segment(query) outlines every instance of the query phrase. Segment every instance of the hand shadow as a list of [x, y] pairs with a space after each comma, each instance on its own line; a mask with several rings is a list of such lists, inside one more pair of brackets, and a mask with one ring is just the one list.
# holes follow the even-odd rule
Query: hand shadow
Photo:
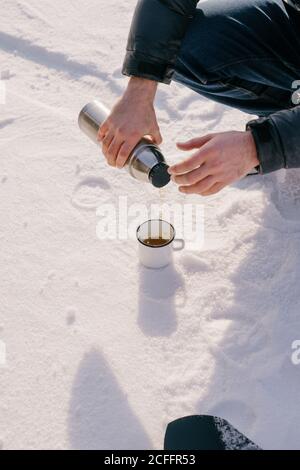
[[146, 336], [169, 336], [175, 332], [177, 328], [177, 323], [175, 297], [177, 291], [183, 288], [183, 300], [182, 304], [176, 306], [184, 306], [185, 300], [184, 281], [181, 275], [175, 270], [173, 264], [161, 269], [148, 269], [140, 264], [140, 283], [139, 306], [139, 311], [138, 324]]

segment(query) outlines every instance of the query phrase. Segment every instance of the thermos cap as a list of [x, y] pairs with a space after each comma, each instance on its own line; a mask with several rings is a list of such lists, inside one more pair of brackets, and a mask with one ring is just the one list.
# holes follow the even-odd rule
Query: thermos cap
[[153, 167], [149, 174], [149, 180], [152, 184], [154, 186], [158, 188], [160, 188], [166, 186], [170, 181], [171, 176], [168, 172], [168, 165], [165, 163], [161, 162], [159, 163]]

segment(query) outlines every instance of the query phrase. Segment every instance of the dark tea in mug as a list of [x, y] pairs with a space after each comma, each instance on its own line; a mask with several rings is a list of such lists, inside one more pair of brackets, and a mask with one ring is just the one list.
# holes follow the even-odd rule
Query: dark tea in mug
[[162, 246], [168, 244], [170, 240], [160, 237], [158, 238], [147, 238], [143, 240], [144, 244], [148, 245], [149, 246], [157, 246], [155, 247]]

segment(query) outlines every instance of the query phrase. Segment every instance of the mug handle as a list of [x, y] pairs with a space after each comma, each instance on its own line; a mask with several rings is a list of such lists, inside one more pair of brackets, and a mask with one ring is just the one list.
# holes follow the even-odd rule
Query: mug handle
[[[176, 251], [180, 251], [184, 249], [185, 247], [185, 241], [182, 239], [174, 239], [173, 250]], [[180, 244], [176, 247], [176, 243]]]

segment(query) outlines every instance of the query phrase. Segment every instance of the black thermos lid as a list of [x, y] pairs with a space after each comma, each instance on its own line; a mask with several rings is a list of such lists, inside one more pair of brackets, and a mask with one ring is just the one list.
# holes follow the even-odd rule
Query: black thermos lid
[[171, 176], [170, 175], [167, 170], [168, 170], [168, 166], [166, 163], [160, 162], [152, 168], [149, 175], [149, 179], [153, 186], [160, 188], [166, 186], [170, 181]]

